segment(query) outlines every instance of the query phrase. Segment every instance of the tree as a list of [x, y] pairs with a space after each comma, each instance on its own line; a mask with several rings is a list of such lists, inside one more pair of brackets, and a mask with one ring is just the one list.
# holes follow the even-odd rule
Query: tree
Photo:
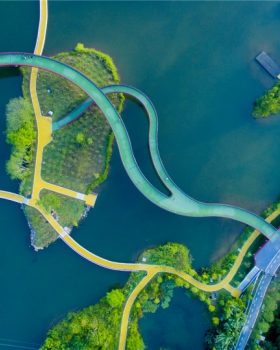
[[106, 296], [107, 301], [111, 307], [116, 308], [114, 307], [118, 307], [122, 305], [125, 299], [125, 297], [122, 291], [123, 290], [117, 289], [113, 289], [113, 290], [107, 293]]
[[88, 139], [87, 137], [87, 143], [88, 145], [92, 145], [93, 143], [93, 138], [89, 137]]
[[83, 146], [84, 145], [86, 141], [85, 136], [82, 132], [78, 132], [80, 133], [77, 133], [76, 137], [76, 141], [79, 145]]
[[271, 115], [279, 113], [280, 109], [280, 83], [278, 82], [274, 87], [266, 92], [263, 96], [258, 99], [257, 100], [254, 105], [253, 114], [256, 118], [263, 117], [267, 117]]
[[24, 124], [34, 120], [33, 117], [34, 116], [33, 111], [32, 105], [31, 105], [29, 100], [19, 97], [21, 98], [17, 98], [11, 99], [7, 105], [6, 110], [6, 120], [8, 133], [12, 131], [16, 131], [22, 127], [24, 126]]
[[218, 326], [220, 322], [220, 319], [217, 317], [212, 317], [212, 323], [216, 326]]

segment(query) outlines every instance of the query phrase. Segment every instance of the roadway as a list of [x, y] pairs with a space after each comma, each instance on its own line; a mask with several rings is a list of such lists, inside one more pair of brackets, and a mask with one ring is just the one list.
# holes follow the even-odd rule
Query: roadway
[[243, 327], [236, 345], [234, 350], [241, 350], [245, 349], [259, 314], [261, 310], [262, 305], [265, 295], [273, 277], [276, 273], [280, 265], [280, 250], [272, 260], [265, 271], [259, 282], [249, 308], [247, 315], [246, 321]]

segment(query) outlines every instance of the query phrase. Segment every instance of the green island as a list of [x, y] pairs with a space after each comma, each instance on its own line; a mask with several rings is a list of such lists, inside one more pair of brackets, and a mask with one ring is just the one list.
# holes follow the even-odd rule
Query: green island
[[[91, 193], [107, 178], [112, 151], [114, 136], [111, 129], [101, 111], [92, 104], [83, 114], [82, 118], [54, 132], [52, 142], [46, 146], [43, 156], [42, 169], [42, 177], [47, 181], [83, 193]], [[31, 68], [20, 68], [23, 78], [22, 88], [23, 97], [13, 98], [6, 107], [7, 123], [6, 140], [12, 147], [12, 152], [6, 168], [11, 178], [20, 181], [20, 193], [28, 198], [31, 194], [34, 173], [36, 145], [36, 131], [35, 118], [30, 96], [29, 86]], [[75, 85], [59, 76], [45, 71], [39, 71], [37, 81], [37, 91], [42, 113], [42, 115], [51, 115], [54, 122], [60, 120], [88, 98], [85, 93]], [[120, 79], [116, 68], [110, 56], [96, 50], [86, 48], [81, 44], [77, 44], [75, 50], [58, 54], [54, 58], [75, 68], [87, 75], [99, 86], [119, 83]], [[39, 205], [53, 215], [61, 225], [71, 231], [72, 227], [77, 227], [80, 220], [85, 217], [89, 208], [83, 201], [46, 190], [41, 190]], [[32, 207], [24, 206], [24, 211], [32, 231], [32, 244], [36, 250], [44, 248], [57, 239], [58, 235], [52, 227], [46, 222], [38, 211]], [[118, 110], [122, 111], [123, 95], [110, 95], [110, 99]]]
[[279, 113], [280, 111], [280, 81], [278, 81], [272, 88], [267, 91], [266, 91], [264, 95], [258, 98], [254, 104], [253, 112], [253, 116], [256, 118], [265, 118]]
[[[244, 293], [241, 298], [235, 298], [223, 291], [211, 294], [202, 291], [176, 276], [165, 273], [161, 273], [153, 278], [149, 285], [141, 292], [134, 305], [131, 314], [127, 339], [127, 350], [140, 350], [145, 349], [145, 344], [139, 331], [138, 320], [146, 314], [156, 312], [159, 307], [168, 308], [175, 288], [184, 288], [188, 297], [198, 298], [205, 306], [211, 315], [212, 327], [206, 335], [205, 339], [206, 349], [231, 349], [241, 329], [244, 319], [244, 313], [248, 299], [248, 292]], [[127, 282], [123, 288], [111, 290], [96, 304], [77, 312], [71, 312], [60, 322], [50, 330], [41, 350], [54, 349], [116, 349], [118, 345], [120, 325], [125, 301], [143, 276], [143, 272], [137, 273], [131, 273]], [[181, 271], [186, 272], [197, 279], [203, 281], [221, 280], [231, 267], [234, 261], [235, 249], [227, 254], [208, 269], [204, 268], [197, 272], [191, 266], [192, 259], [188, 249], [181, 244], [172, 243], [145, 250], [137, 260], [151, 264], [172, 266]], [[248, 234], [245, 230], [244, 235]]]
[[[51, 329], [41, 349], [103, 349], [112, 350], [118, 347], [120, 325], [121, 321], [124, 304], [127, 298], [143, 276], [143, 272], [131, 273], [127, 282], [123, 288], [115, 289], [111, 290], [96, 304], [78, 312], [68, 314], [66, 318]], [[199, 298], [213, 315], [213, 322], [217, 323], [219, 319], [215, 312], [216, 310], [215, 304], [210, 295], [192, 286], [180, 278], [170, 274], [163, 273], [155, 276], [149, 284], [141, 292], [134, 305], [131, 313], [127, 339], [127, 349], [132, 350], [138, 350], [145, 349], [145, 345], [139, 330], [138, 323], [139, 319], [147, 313], [155, 313], [159, 307], [167, 308], [172, 298], [174, 288], [184, 288], [187, 294]], [[191, 257], [188, 249], [184, 245], [173, 243], [169, 243], [157, 247], [145, 250], [140, 256], [138, 262], [145, 260], [148, 264], [167, 265], [188, 273], [192, 275], [198, 275], [191, 265]], [[243, 305], [243, 299], [232, 299], [233, 301]], [[225, 294], [220, 298], [224, 300], [225, 305], [229, 305]]]

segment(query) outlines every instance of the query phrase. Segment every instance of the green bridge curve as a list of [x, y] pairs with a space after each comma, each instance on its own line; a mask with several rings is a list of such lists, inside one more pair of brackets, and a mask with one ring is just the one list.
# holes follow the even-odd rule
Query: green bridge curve
[[[113, 86], [105, 88], [103, 93], [91, 80], [73, 68], [62, 63], [46, 57], [31, 54], [17, 53], [2, 53], [0, 56], [0, 66], [26, 66], [37, 67], [57, 74], [71, 81], [85, 91], [89, 96], [103, 112], [111, 127], [115, 135], [119, 150], [122, 162], [128, 175], [138, 190], [152, 202], [161, 208], [179, 215], [198, 217], [219, 217], [228, 218], [239, 221], [255, 228], [271, 239], [275, 235], [276, 229], [262, 218], [244, 209], [228, 205], [222, 204], [202, 203], [192, 198], [183, 192], [172, 180], [166, 171], [162, 163], [159, 152], [157, 139], [158, 127], [158, 120], [155, 108], [148, 97], [133, 87], [121, 86]], [[152, 158], [156, 171], [164, 184], [171, 193], [170, 197], [164, 194], [157, 189], [146, 179], [138, 165], [134, 156], [129, 136], [122, 120], [120, 116], [105, 94], [111, 92], [122, 93], [135, 97], [146, 109], [150, 119], [149, 136], [149, 145]]]

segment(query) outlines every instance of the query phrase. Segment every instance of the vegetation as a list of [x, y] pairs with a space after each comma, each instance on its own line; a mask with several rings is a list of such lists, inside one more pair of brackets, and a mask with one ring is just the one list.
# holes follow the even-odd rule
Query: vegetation
[[[249, 287], [245, 294], [241, 298], [237, 299], [231, 298], [228, 294], [222, 293], [218, 293], [216, 310], [212, 319], [213, 327], [207, 334], [205, 338], [207, 349], [222, 350], [232, 349], [239, 335], [241, 329], [244, 323], [245, 311], [248, 302], [251, 298], [251, 288]], [[273, 319], [272, 314], [277, 306], [277, 300], [280, 300], [280, 288], [275, 281], [271, 287], [270, 295], [266, 297], [263, 310], [255, 331], [252, 338], [254, 339], [250, 345], [250, 350], [259, 350], [263, 349], [257, 343], [262, 335], [268, 331], [269, 327], [268, 321]], [[261, 234], [254, 242], [245, 256], [242, 264], [231, 283], [236, 288], [241, 281], [254, 265], [253, 255], [266, 240]], [[228, 268], [234, 261], [234, 255], [249, 237], [254, 230], [250, 227], [246, 227], [234, 245], [231, 251], [221, 259], [212, 265], [209, 270], [213, 273], [222, 272], [227, 272], [220, 269], [228, 262]], [[280, 203], [279, 201], [270, 205], [260, 216], [266, 218], [279, 209]], [[276, 217], [272, 222], [275, 226], [279, 225], [279, 217]]]
[[[51, 329], [41, 349], [46, 350], [50, 349], [54, 350], [59, 349], [105, 349], [103, 350], [117, 349], [121, 319], [125, 301], [137, 284], [145, 275], [143, 272], [131, 273], [126, 285], [121, 289], [114, 289], [109, 292], [96, 304], [78, 312], [69, 314], [66, 318]], [[159, 307], [168, 308], [175, 287], [186, 288], [188, 294], [200, 298], [207, 306], [210, 311], [214, 312], [215, 308], [210, 297], [205, 293], [199, 291], [183, 281], [179, 278], [168, 274], [158, 274], [152, 280], [142, 291], [133, 306], [130, 317], [130, 321], [128, 330], [127, 345], [127, 350], [141, 350], [145, 348], [143, 340], [139, 331], [138, 323], [139, 319], [147, 313], [154, 313]], [[191, 259], [187, 248], [179, 244], [171, 243], [166, 244], [146, 251], [140, 256], [139, 261], [143, 261], [143, 257], [152, 262], [181, 268], [186, 271], [191, 271]]]
[[78, 222], [85, 214], [85, 210], [86, 208], [84, 202], [55, 193], [44, 189], [41, 193], [40, 198], [41, 198], [39, 204], [49, 213], [53, 215], [56, 219], [63, 227], [67, 227], [71, 229], [74, 226], [78, 226]]
[[[42, 166], [42, 176], [44, 180], [83, 193], [90, 193], [107, 178], [113, 146], [114, 136], [105, 118], [97, 107], [93, 104], [84, 112], [83, 116], [74, 122], [53, 133], [53, 140], [44, 150]], [[28, 197], [31, 193], [33, 179], [34, 157], [36, 150], [36, 133], [34, 113], [29, 94], [30, 68], [20, 68], [23, 75], [23, 98], [14, 99], [10, 101], [7, 107], [7, 140], [12, 146], [12, 153], [7, 165], [7, 170], [11, 177], [21, 181], [20, 193]], [[46, 71], [39, 71], [37, 82], [37, 91], [41, 109], [43, 115], [52, 115], [54, 121], [62, 118], [75, 108], [87, 98], [86, 94], [77, 86], [61, 77]], [[93, 49], [85, 48], [83, 44], [77, 44], [75, 51], [57, 54], [54, 58], [77, 69], [89, 77], [99, 86], [119, 83], [120, 79], [115, 66], [111, 58], [103, 53]], [[70, 227], [77, 226], [86, 209], [83, 202], [46, 191], [41, 191], [39, 204], [56, 217], [61, 225]], [[41, 215], [34, 210], [26, 209], [25, 213], [33, 230], [32, 243], [36, 248], [43, 248], [52, 242], [57, 236], [52, 227], [43, 220], [40, 225]], [[111, 101], [121, 112], [124, 99], [122, 95], [111, 94]]]
[[[250, 339], [249, 348], [251, 350], [275, 350], [279, 349], [280, 341], [280, 327], [279, 329], [280, 309], [279, 305], [280, 299], [280, 279], [278, 276], [271, 284], [265, 297], [263, 305], [252, 335]], [[261, 338], [268, 334], [267, 338], [263, 343]]]
[[271, 115], [278, 114], [280, 111], [280, 82], [277, 82], [275, 86], [269, 90], [262, 96], [258, 98], [254, 105], [253, 112], [254, 117], [259, 118], [263, 118], [268, 117]]
[[[25, 215], [29, 218], [29, 223], [31, 230], [31, 240], [35, 250], [39, 250], [48, 245], [56, 240], [58, 236], [56, 232], [54, 230], [50, 230], [49, 225], [49, 224], [44, 218], [37, 210], [32, 207], [28, 206], [23, 207]], [[40, 231], [40, 234], [36, 233]]]
[[[239, 298], [234, 298], [224, 291], [211, 294], [202, 291], [180, 278], [170, 274], [162, 273], [155, 276], [139, 295], [131, 311], [127, 342], [127, 349], [140, 350], [145, 348], [144, 343], [138, 328], [138, 320], [147, 313], [155, 313], [159, 307], [168, 308], [173, 295], [174, 288], [184, 288], [188, 296], [197, 298], [204, 303], [211, 314], [212, 327], [205, 336], [205, 347], [210, 350], [230, 350], [236, 342], [244, 322], [246, 308], [251, 296], [251, 287]], [[89, 315], [87, 324], [92, 324], [91, 320], [98, 319], [99, 315], [113, 315], [111, 308], [115, 307], [116, 313], [114, 321], [109, 319], [107, 328], [103, 325], [104, 318], [97, 322], [101, 327], [95, 329], [94, 339], [111, 339], [111, 343], [90, 343], [89, 336], [79, 340], [77, 349], [115, 349], [117, 344], [122, 311], [125, 301], [137, 284], [144, 276], [144, 272], [132, 273], [124, 287], [109, 293], [96, 305], [69, 316], [50, 331], [42, 349], [70, 349], [74, 338], [72, 329], [77, 329], [74, 324], [80, 320], [84, 314]], [[139, 257], [139, 262], [160, 265], [170, 266], [182, 271], [186, 272], [195, 278], [205, 283], [215, 283], [223, 278], [232, 266], [238, 254], [238, 250], [252, 233], [253, 229], [246, 227], [229, 253], [207, 269], [203, 268], [198, 274], [191, 266], [192, 260], [188, 249], [181, 244], [169, 243], [158, 247], [145, 250]], [[267, 321], [272, 319], [271, 312], [275, 311], [279, 294], [274, 294], [276, 286], [280, 290], [275, 281], [271, 295], [278, 296], [274, 302], [272, 296], [268, 302], [267, 310], [262, 317]], [[279, 208], [280, 203], [276, 202], [262, 213], [262, 217], [267, 217]], [[251, 267], [245, 257], [247, 265], [239, 274], [235, 284], [239, 283]], [[260, 329], [253, 339], [259, 339], [260, 335], [270, 327], [261, 320]], [[248, 255], [247, 259], [252, 259], [252, 254], [263, 242], [257, 241]], [[78, 331], [75, 337], [79, 334], [91, 334], [91, 330]], [[265, 349], [272, 350], [276, 349], [269, 343]], [[251, 350], [260, 350], [255, 343]], [[111, 333], [111, 338], [106, 336], [106, 332]], [[52, 341], [58, 341], [62, 339], [58, 345]], [[100, 311], [102, 307], [104, 307], [104, 313]], [[274, 223], [279, 219], [275, 218]], [[277, 322], [277, 329], [280, 329]], [[93, 311], [90, 315], [89, 310]]]
[[29, 100], [19, 97], [21, 98], [15, 98], [9, 101], [6, 110], [6, 139], [8, 143], [12, 145], [12, 150], [10, 158], [7, 163], [6, 166], [7, 171], [11, 178], [20, 180], [24, 183], [31, 175], [31, 166], [34, 155], [34, 151], [36, 140], [36, 134], [34, 124], [34, 115], [33, 108]]
[[216, 311], [212, 319], [213, 327], [207, 334], [205, 338], [206, 344], [206, 349], [223, 350], [228, 350], [233, 349], [234, 346], [244, 323], [245, 317], [245, 311], [248, 299], [249, 292], [245, 293], [241, 298], [233, 298], [228, 294], [221, 292], [218, 297], [216, 305]]

